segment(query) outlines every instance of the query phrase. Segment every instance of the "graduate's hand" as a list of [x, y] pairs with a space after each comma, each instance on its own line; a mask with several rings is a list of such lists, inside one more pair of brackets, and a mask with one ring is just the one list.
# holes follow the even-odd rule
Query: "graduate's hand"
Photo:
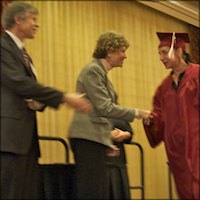
[[35, 100], [31, 99], [25, 99], [25, 101], [29, 109], [36, 111], [42, 110], [45, 106], [45, 105]]
[[63, 102], [67, 104], [66, 105], [70, 106], [79, 112], [88, 112], [92, 110], [92, 106], [90, 102], [87, 98], [83, 97], [86, 95], [84, 94], [73, 93], [69, 93], [64, 95]]
[[146, 110], [138, 110], [138, 117], [139, 119], [148, 120], [149, 118], [149, 116], [151, 112]]
[[123, 131], [119, 129], [115, 128], [111, 133], [112, 137], [113, 140], [117, 142], [124, 142], [122, 141], [130, 139], [131, 135], [131, 133], [127, 131]]
[[148, 126], [153, 123], [153, 115], [151, 114], [149, 114], [148, 118], [144, 119], [143, 120], [143, 124]]

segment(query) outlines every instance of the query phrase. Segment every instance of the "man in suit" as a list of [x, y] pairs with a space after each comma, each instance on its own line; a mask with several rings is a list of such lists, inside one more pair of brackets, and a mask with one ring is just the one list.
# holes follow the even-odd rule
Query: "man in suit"
[[76, 194], [78, 199], [108, 199], [108, 185], [106, 161], [106, 153], [108, 150], [110, 155], [114, 155], [110, 151], [119, 152], [112, 143], [111, 132], [113, 125], [110, 119], [117, 119], [131, 122], [136, 118], [141, 118], [145, 119], [148, 114], [148, 112], [138, 109], [123, 107], [117, 104], [117, 95], [112, 84], [108, 78], [107, 73], [115, 67], [122, 67], [124, 59], [126, 58], [126, 50], [129, 46], [128, 42], [121, 34], [111, 31], [102, 34], [97, 41], [96, 49], [93, 54], [94, 60], [83, 68], [77, 80], [77, 92], [86, 93], [87, 98], [90, 100], [93, 106], [93, 111], [87, 114], [75, 113], [69, 132], [69, 137], [75, 158], [77, 170], [77, 190]]
[[36, 8], [25, 2], [13, 2], [6, 8], [3, 18], [3, 24], [5, 31], [1, 37], [1, 199], [37, 199], [37, 190], [38, 158], [40, 154], [38, 142], [37, 126], [36, 121], [36, 110], [44, 110], [45, 106], [49, 106], [56, 109], [58, 108], [60, 104], [64, 103], [81, 112], [87, 112], [91, 109], [91, 105], [87, 99], [81, 95], [76, 93], [72, 94], [67, 94], [56, 89], [44, 86], [36, 82], [36, 78], [33, 69], [32, 71], [33, 63], [26, 53], [22, 51], [25, 39], [33, 39], [38, 28], [37, 19], [38, 12]]

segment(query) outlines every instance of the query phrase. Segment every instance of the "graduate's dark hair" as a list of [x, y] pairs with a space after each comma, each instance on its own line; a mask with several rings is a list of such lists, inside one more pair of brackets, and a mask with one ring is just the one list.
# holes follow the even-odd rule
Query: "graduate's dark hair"
[[[191, 61], [190, 55], [184, 50], [183, 51], [183, 55], [182, 56], [184, 60], [188, 65]], [[174, 48], [177, 50], [179, 48]]]
[[190, 55], [184, 50], [183, 51], [183, 58], [188, 65], [191, 61]]

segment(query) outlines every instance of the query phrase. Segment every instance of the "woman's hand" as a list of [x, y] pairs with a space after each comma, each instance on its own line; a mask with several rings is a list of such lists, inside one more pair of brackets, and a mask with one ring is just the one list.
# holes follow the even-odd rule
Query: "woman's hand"
[[124, 142], [122, 141], [130, 139], [131, 135], [131, 133], [127, 131], [123, 131], [119, 129], [115, 128], [111, 133], [112, 137], [113, 140], [117, 142]]

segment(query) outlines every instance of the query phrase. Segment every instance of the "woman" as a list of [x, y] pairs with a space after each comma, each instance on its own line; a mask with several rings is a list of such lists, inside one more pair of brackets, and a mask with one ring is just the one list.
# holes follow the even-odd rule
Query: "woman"
[[124, 59], [126, 59], [126, 55], [125, 53], [129, 45], [128, 41], [120, 34], [115, 32], [106, 32], [99, 36], [93, 55], [94, 58], [91, 63], [87, 64], [80, 73], [77, 80], [77, 92], [81, 93], [85, 93], [85, 97], [89, 99], [93, 107], [93, 111], [87, 114], [75, 113], [72, 122], [69, 132], [69, 138], [74, 155], [76, 164], [76, 173], [77, 177], [76, 182], [76, 199], [108, 199], [108, 177], [106, 165], [106, 154], [111, 148], [114, 153], [118, 153], [118, 148], [112, 145], [111, 131], [113, 127], [110, 119], [114, 118], [124, 120], [131, 123], [136, 118], [141, 118], [145, 119], [148, 114], [148, 112], [136, 109], [127, 108], [117, 105], [117, 95], [107, 75], [108, 71], [115, 67], [122, 67]]

